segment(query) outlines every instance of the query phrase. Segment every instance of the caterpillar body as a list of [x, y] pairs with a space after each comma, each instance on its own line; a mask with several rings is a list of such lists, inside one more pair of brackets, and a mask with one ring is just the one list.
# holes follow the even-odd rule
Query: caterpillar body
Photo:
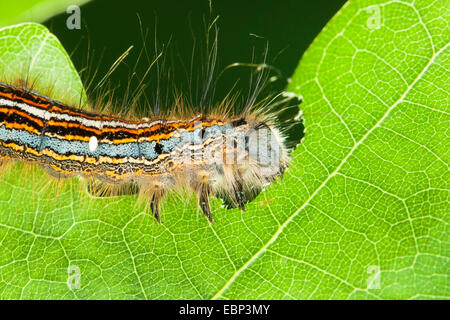
[[248, 195], [259, 191], [282, 175], [289, 162], [289, 154], [284, 137], [277, 126], [275, 118], [265, 111], [244, 112], [237, 117], [229, 117], [225, 111], [220, 115], [194, 114], [174, 117], [129, 120], [110, 115], [85, 111], [65, 104], [23, 86], [16, 86], [9, 83], [0, 83], [0, 162], [9, 160], [35, 163], [45, 168], [52, 176], [65, 177], [76, 175], [94, 179], [107, 185], [133, 185], [147, 200], [156, 221], [161, 222], [160, 204], [163, 197], [171, 190], [180, 188], [193, 190], [198, 197], [198, 205], [209, 221], [213, 222], [209, 201], [210, 195], [226, 199], [234, 206], [244, 210]]

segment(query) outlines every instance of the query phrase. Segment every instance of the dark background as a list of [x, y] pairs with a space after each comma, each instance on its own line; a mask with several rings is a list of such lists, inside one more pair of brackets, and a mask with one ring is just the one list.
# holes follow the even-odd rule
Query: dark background
[[[208, 0], [166, 0], [162, 1], [122, 0], [95, 0], [81, 7], [81, 30], [69, 30], [66, 26], [67, 13], [63, 13], [49, 20], [44, 23], [59, 39], [70, 55], [86, 86], [87, 80], [93, 80], [94, 85], [104, 76], [114, 61], [133, 45], [133, 50], [108, 79], [108, 85], [115, 88], [115, 96], [123, 98], [121, 104], [126, 104], [128, 99], [127, 86], [135, 87], [154, 57], [155, 29], [159, 49], [169, 42], [170, 66], [175, 66], [175, 70], [170, 71], [170, 80], [182, 89], [189, 73], [188, 68], [195, 41], [198, 45], [194, 61], [194, 69], [198, 71], [205, 60], [199, 53], [204, 48], [205, 30], [203, 21], [211, 21]], [[236, 62], [251, 62], [254, 54], [253, 62], [262, 63], [267, 42], [269, 47], [267, 63], [276, 68], [277, 81], [272, 84], [270, 90], [282, 90], [298, 64], [303, 53], [325, 25], [346, 1], [316, 0], [221, 0], [213, 2], [213, 17], [219, 16], [217, 24], [219, 28], [217, 66], [218, 74], [225, 67]], [[220, 100], [240, 78], [236, 86], [237, 91], [248, 92], [250, 68], [240, 67], [229, 69], [221, 76], [217, 86], [216, 100]], [[153, 68], [151, 74], [146, 79], [148, 96], [152, 96], [155, 88], [155, 72]], [[145, 42], [149, 57], [136, 62], [143, 48], [143, 38], [147, 34]], [[130, 80], [134, 67], [138, 75], [134, 82]]]

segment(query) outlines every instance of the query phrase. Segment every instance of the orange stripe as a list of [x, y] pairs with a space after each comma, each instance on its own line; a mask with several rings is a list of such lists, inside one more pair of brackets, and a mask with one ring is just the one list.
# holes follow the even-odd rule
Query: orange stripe
[[52, 119], [51, 119], [47, 121], [47, 125], [50, 126], [61, 126], [65, 128], [79, 128], [85, 131], [89, 131], [95, 133], [96, 135], [100, 135], [102, 132], [102, 131], [95, 128], [89, 127], [87, 127], [79, 123], [74, 123], [62, 121], [56, 121]]
[[98, 115], [94, 113], [74, 110], [73, 107], [69, 107], [65, 105], [62, 105], [67, 108], [63, 108], [57, 105], [53, 105], [51, 109], [48, 111], [53, 112], [65, 114], [72, 115], [93, 120], [102, 120], [101, 115]]
[[40, 131], [36, 130], [36, 129], [25, 124], [13, 123], [5, 122], [3, 123], [7, 129], [14, 129], [21, 130], [25, 130], [30, 133], [37, 134], [35, 135], [40, 135]]
[[[0, 93], [0, 96], [13, 101], [20, 100], [27, 104], [46, 110], [51, 106], [50, 102], [47, 104], [40, 104], [28, 99], [21, 97], [17, 96], [13, 93]], [[45, 101], [46, 101], [46, 99], [42, 97], [39, 98]]]
[[43, 127], [43, 121], [39, 118], [33, 116], [22, 111], [15, 109], [1, 108], [0, 106], [0, 112], [4, 113], [5, 114], [9, 114], [14, 113], [20, 116], [21, 117], [26, 118], [34, 122], [41, 127]]

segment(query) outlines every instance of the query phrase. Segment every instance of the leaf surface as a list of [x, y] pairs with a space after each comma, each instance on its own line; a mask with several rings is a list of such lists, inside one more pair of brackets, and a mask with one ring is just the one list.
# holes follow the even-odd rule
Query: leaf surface
[[[222, 209], [218, 200], [213, 200], [214, 225], [209, 225], [192, 200], [171, 195], [165, 205], [162, 225], [156, 224], [151, 216], [135, 206], [135, 198], [131, 196], [108, 199], [90, 199], [80, 187], [77, 178], [57, 185], [58, 193], [48, 192], [50, 183], [41, 170], [32, 170], [24, 177], [21, 165], [16, 166], [0, 179], [0, 291], [2, 298], [87, 298], [289, 299], [448, 298], [450, 294], [448, 283], [450, 249], [449, 244], [449, 99], [449, 11], [445, 1], [355, 1], [344, 6], [316, 39], [303, 57], [288, 89], [304, 96], [304, 102], [301, 106], [307, 130], [304, 141], [296, 150], [284, 180], [278, 180], [249, 204], [247, 212]], [[80, 287], [76, 287], [78, 271]]]

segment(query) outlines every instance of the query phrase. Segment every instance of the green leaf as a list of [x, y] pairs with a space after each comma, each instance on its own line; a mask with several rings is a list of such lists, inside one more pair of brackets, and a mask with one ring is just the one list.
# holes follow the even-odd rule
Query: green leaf
[[86, 102], [86, 96], [79, 76], [68, 55], [56, 37], [45, 27], [39, 24], [31, 23], [26, 23], [8, 27], [0, 28], [0, 74], [2, 81], [11, 81], [16, 84], [25, 82], [33, 88], [41, 93], [50, 94], [59, 100], [70, 104], [79, 105]]
[[[163, 225], [158, 225], [151, 216], [136, 206], [134, 196], [91, 200], [80, 187], [77, 178], [52, 186], [41, 170], [24, 170], [22, 165], [15, 166], [0, 179], [0, 293], [2, 298], [180, 298], [203, 299], [396, 298], [448, 298], [450, 294], [448, 283], [450, 247], [449, 213], [448, 126], [450, 118], [448, 105], [449, 36], [448, 27], [449, 13], [445, 1], [417, 1], [413, 2], [388, 1], [384, 2], [358, 1], [349, 3], [333, 18], [307, 51], [292, 79], [290, 90], [303, 95], [305, 102], [301, 105], [307, 130], [304, 142], [294, 151], [292, 163], [284, 179], [273, 184], [248, 206], [248, 212], [222, 209], [218, 200], [214, 201], [213, 210], [216, 223], [210, 226], [198, 211], [193, 201], [172, 195], [164, 206]], [[76, 288], [78, 270], [80, 289]]]
[[26, 21], [33, 22], [43, 22], [47, 19], [66, 10], [70, 5], [82, 5], [90, 0], [25, 0], [21, 1], [3, 1], [1, 5], [0, 16], [0, 26], [5, 26], [9, 24]]

